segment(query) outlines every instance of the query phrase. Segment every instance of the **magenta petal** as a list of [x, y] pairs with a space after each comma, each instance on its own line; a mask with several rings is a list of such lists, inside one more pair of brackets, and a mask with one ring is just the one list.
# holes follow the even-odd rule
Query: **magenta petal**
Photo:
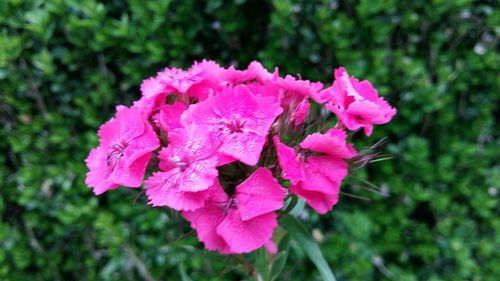
[[218, 175], [218, 170], [214, 167], [216, 167], [218, 161], [216, 157], [212, 157], [204, 160], [197, 161], [189, 166], [183, 173], [179, 189], [183, 191], [188, 191], [193, 192], [205, 190], [213, 184]]
[[141, 136], [144, 132], [146, 127], [146, 121], [142, 113], [139, 108], [134, 107], [128, 108], [124, 106], [117, 106], [116, 120], [119, 120], [120, 131], [120, 135], [123, 140], [130, 141], [137, 137]]
[[180, 120], [182, 114], [188, 107], [184, 103], [176, 102], [172, 104], [161, 105], [159, 111], [153, 118], [156, 124], [165, 131], [169, 132], [170, 131], [182, 127]]
[[304, 174], [301, 161], [298, 158], [297, 154], [294, 149], [283, 144], [279, 140], [278, 136], [274, 136], [273, 139], [277, 151], [278, 161], [280, 166], [282, 170], [282, 176], [286, 179], [290, 180], [293, 185], [304, 179]]
[[304, 99], [297, 105], [292, 113], [290, 118], [293, 123], [295, 126], [299, 126], [303, 124], [303, 123], [306, 119], [310, 111], [310, 104], [307, 99]]
[[275, 211], [283, 207], [286, 191], [272, 175], [270, 171], [264, 168], [258, 168], [254, 173], [247, 178], [244, 182], [237, 186], [235, 196], [237, 203], [238, 209], [241, 215], [241, 219], [244, 221], [251, 219], [263, 214]]
[[348, 173], [347, 164], [341, 159], [328, 156], [313, 156], [307, 158], [305, 168], [305, 179], [303, 182], [304, 189], [317, 190], [328, 193], [338, 193], [341, 182]]
[[326, 134], [316, 133], [309, 135], [300, 143], [300, 147], [305, 149], [309, 149], [313, 151], [325, 153], [331, 156], [347, 159], [352, 157], [356, 155], [356, 152], [352, 146], [352, 145], [346, 143], [346, 134], [344, 131], [337, 129], [330, 129]]
[[[127, 168], [134, 163], [140, 159], [145, 160], [144, 155], [151, 155], [151, 152], [157, 149], [160, 145], [159, 139], [150, 124], [145, 124], [145, 131], [141, 136], [136, 138], [129, 142], [124, 152], [123, 161], [127, 162], [126, 163], [125, 168]], [[146, 166], [149, 159], [149, 157], [147, 157]]]
[[146, 194], [149, 200], [149, 204], [155, 207], [160, 206], [167, 206], [179, 211], [181, 210], [188, 211], [195, 210], [202, 207], [208, 197], [209, 193], [207, 190], [196, 192], [184, 192], [168, 184], [170, 178], [175, 178], [176, 174], [165, 172], [156, 172], [146, 182]]
[[252, 133], [234, 133], [229, 135], [219, 149], [221, 153], [239, 160], [244, 163], [248, 165], [253, 166], [257, 164], [262, 150], [266, 140], [266, 138]]
[[228, 251], [228, 247], [224, 239], [216, 231], [219, 224], [224, 220], [225, 216], [222, 210], [217, 206], [213, 205], [209, 205], [194, 211], [184, 211], [182, 214], [186, 220], [190, 221], [192, 227], [196, 230], [197, 234], [199, 240], [204, 243], [205, 248], [209, 250], [217, 250], [223, 253]]
[[143, 81], [140, 88], [142, 95], [146, 98], [150, 98], [165, 92], [165, 87], [158, 79], [154, 78], [148, 78]]
[[305, 180], [291, 186], [290, 191], [302, 198], [314, 209], [319, 213], [323, 214], [328, 211], [337, 203], [340, 190], [340, 183], [347, 174], [347, 164], [341, 159], [328, 156], [315, 156], [307, 158], [305, 165]]
[[230, 251], [233, 253], [247, 253], [262, 247], [271, 237], [273, 232], [277, 225], [277, 217], [275, 213], [267, 213], [246, 221], [241, 220], [241, 215], [237, 209], [231, 209], [223, 221], [216, 229], [217, 234], [221, 236], [229, 247]]
[[300, 183], [299, 184], [290, 186], [290, 191], [304, 199], [308, 205], [320, 214], [324, 214], [332, 209], [334, 205], [338, 202], [338, 193], [325, 193], [320, 191], [316, 191], [308, 189], [304, 189]]
[[237, 159], [231, 156], [227, 155], [221, 153], [221, 154], [218, 155], [218, 162], [217, 166], [219, 167], [220, 166], [226, 165], [231, 163], [237, 161]]
[[140, 157], [129, 163], [125, 162], [125, 159], [117, 162], [109, 176], [108, 179], [113, 182], [127, 187], [137, 187], [141, 186], [147, 165], [152, 154], [151, 152], [146, 152], [148, 153], [143, 153]]
[[276, 244], [272, 241], [272, 240], [271, 238], [269, 241], [264, 244], [265, 249], [271, 254], [276, 254], [278, 250], [278, 248]]
[[88, 156], [85, 161], [89, 171], [86, 176], [85, 182], [87, 186], [92, 189], [95, 194], [99, 195], [103, 193], [107, 190], [116, 189], [119, 185], [108, 180], [107, 179], [109, 175], [109, 170], [107, 166], [103, 165], [106, 160], [106, 153], [102, 147], [98, 147], [91, 150]]
[[208, 250], [217, 250], [222, 253], [230, 253], [229, 248], [224, 239], [216, 231], [217, 228], [225, 218], [224, 209], [221, 207], [228, 201], [228, 197], [224, 192], [217, 181], [208, 191], [209, 195], [204, 207], [201, 208], [194, 211], [186, 211], [182, 212], [184, 218], [190, 222], [192, 227], [196, 230], [199, 240], [203, 242], [205, 246]]
[[173, 68], [167, 68], [163, 71], [159, 72], [156, 79], [165, 87], [175, 92], [186, 93], [190, 87], [202, 81], [202, 79], [199, 74], [200, 69], [196, 68], [193, 68], [187, 71], [181, 69]]
[[111, 118], [111, 119], [99, 127], [98, 134], [101, 146], [108, 146], [113, 144], [118, 141], [120, 141], [120, 121], [115, 118]]
[[176, 186], [180, 191], [191, 192], [201, 191], [207, 189], [212, 186], [218, 174], [216, 167], [218, 163], [217, 150], [210, 143], [205, 133], [194, 125], [190, 125], [185, 129], [176, 129], [170, 132], [168, 136], [169, 141], [169, 145], [165, 148], [161, 150], [158, 157], [160, 160], [159, 167], [164, 171], [174, 170], [179, 171], [179, 177]]

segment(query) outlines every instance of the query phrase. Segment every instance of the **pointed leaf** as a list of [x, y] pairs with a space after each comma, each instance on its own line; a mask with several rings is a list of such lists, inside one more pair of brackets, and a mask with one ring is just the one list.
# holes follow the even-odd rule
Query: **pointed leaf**
[[310, 259], [315, 265], [324, 281], [336, 281], [332, 271], [329, 266], [324, 257], [318, 245], [300, 222], [294, 217], [290, 215], [284, 215], [280, 220], [281, 225], [285, 228], [293, 239], [297, 241], [299, 246], [302, 247]]

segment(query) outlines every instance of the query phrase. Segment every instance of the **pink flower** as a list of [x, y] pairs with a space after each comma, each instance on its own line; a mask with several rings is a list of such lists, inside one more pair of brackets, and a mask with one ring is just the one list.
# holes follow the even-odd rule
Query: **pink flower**
[[167, 206], [177, 210], [193, 210], [202, 207], [206, 199], [209, 194], [207, 189], [213, 185], [218, 173], [216, 166], [218, 162], [216, 151], [207, 137], [202, 131], [194, 126], [190, 126], [185, 129], [175, 129], [169, 132], [168, 137], [169, 141], [169, 145], [160, 151], [159, 155], [161, 172], [154, 173], [151, 177], [146, 180], [146, 194], [152, 206]]
[[275, 81], [275, 85], [283, 89], [284, 94], [282, 102], [282, 106], [287, 106], [293, 102], [298, 100], [301, 101], [314, 95], [318, 92], [323, 88], [323, 84], [320, 82], [310, 82], [309, 80], [305, 80], [297, 79], [290, 75], [286, 75], [285, 78], [277, 77]]
[[351, 144], [347, 144], [346, 140], [347, 136], [343, 130], [337, 129], [330, 129], [326, 134], [316, 133], [307, 136], [300, 144], [300, 148], [306, 149], [327, 154], [331, 156], [346, 159], [352, 158], [356, 155], [356, 151]]
[[260, 62], [256, 61], [252, 61], [249, 65], [247, 69], [248, 72], [251, 73], [251, 77], [257, 81], [257, 82], [262, 83], [270, 82], [274, 77], [273, 73], [268, 72], [267, 69], [264, 68]]
[[100, 139], [99, 147], [92, 149], [85, 161], [90, 171], [87, 174], [86, 183], [94, 192], [97, 195], [101, 194], [110, 189], [116, 188], [120, 185], [131, 187], [136, 187], [141, 186], [146, 167], [153, 151], [159, 147], [159, 141], [153, 129], [143, 115], [139, 108], [135, 107], [128, 108], [124, 106], [118, 106], [116, 116], [101, 126], [98, 132]]
[[309, 114], [310, 110], [310, 104], [307, 99], [303, 99], [295, 108], [292, 113], [290, 117], [290, 121], [297, 127], [301, 126], [304, 122]]
[[186, 125], [195, 124], [203, 130], [206, 130], [210, 136], [211, 140], [219, 145], [219, 152], [224, 156], [234, 158], [248, 165], [256, 165], [258, 161], [270, 128], [277, 116], [281, 114], [282, 110], [280, 106], [274, 102], [273, 98], [259, 96], [252, 93], [244, 86], [238, 86], [233, 88], [227, 88], [217, 95], [197, 104], [191, 105], [189, 109], [182, 115], [181, 122]]
[[190, 222], [193, 228], [197, 231], [198, 237], [205, 245], [208, 250], [217, 250], [222, 253], [246, 253], [267, 245], [273, 251], [273, 243], [268, 243], [277, 224], [277, 218], [275, 211], [282, 208], [286, 192], [272, 175], [270, 171], [264, 168], [259, 168], [249, 177], [236, 187], [234, 196], [228, 197], [217, 181], [210, 190], [210, 194], [204, 206], [194, 211], [183, 212], [183, 216]]
[[173, 68], [167, 68], [162, 72], [158, 72], [157, 78], [161, 84], [165, 86], [169, 90], [174, 93], [179, 93], [183, 94], [187, 92], [190, 87], [202, 81], [200, 74], [200, 70], [197, 68], [192, 68], [187, 71], [181, 69]]
[[365, 80], [360, 82], [355, 78], [349, 76], [344, 67], [335, 70], [335, 80], [332, 86], [314, 97], [319, 102], [327, 102], [326, 107], [335, 114], [344, 125], [350, 130], [355, 130], [363, 128], [366, 135], [369, 136], [372, 134], [374, 124], [384, 124], [389, 122], [396, 113], [396, 110], [389, 105], [383, 98], [378, 96], [378, 92], [373, 87], [370, 82]]
[[188, 92], [190, 96], [197, 98], [198, 101], [202, 101], [205, 100], [221, 90], [227, 83], [221, 80], [224, 74], [225, 69], [213, 61], [204, 59], [200, 62], [195, 62], [191, 68], [199, 73], [199, 75], [203, 80], [199, 83], [195, 84], [190, 87]]
[[164, 84], [157, 78], [150, 77], [150, 78], [143, 80], [140, 87], [141, 92], [143, 97], [147, 98], [151, 98], [156, 96], [162, 93], [166, 93], [168, 91], [167, 90]]
[[138, 100], [133, 103], [133, 107], [137, 108], [142, 112], [144, 117], [147, 119], [156, 111], [165, 103], [167, 95], [166, 93], [162, 93], [152, 97], [147, 97], [143, 96]]
[[165, 94], [176, 93], [184, 94], [188, 91], [190, 87], [202, 81], [202, 78], [199, 74], [201, 70], [197, 68], [193, 68], [187, 71], [181, 69], [173, 68], [165, 68], [165, 70], [161, 72], [158, 72], [156, 77], [152, 77], [144, 80], [141, 85], [141, 92], [144, 98], [152, 98], [157, 96], [161, 94]]
[[179, 102], [176, 102], [172, 104], [164, 104], [159, 108], [159, 112], [153, 116], [154, 123], [162, 129], [167, 132], [178, 128], [182, 128], [180, 121], [181, 116], [184, 111], [189, 107], [183, 103]]
[[282, 177], [291, 181], [290, 191], [302, 198], [315, 210], [321, 214], [328, 212], [338, 201], [338, 196], [340, 188], [340, 183], [347, 174], [347, 165], [343, 159], [353, 157], [356, 153], [352, 147], [346, 144], [345, 140], [346, 136], [342, 131], [336, 130], [330, 130], [326, 135], [318, 134], [309, 135], [300, 145], [303, 150], [307, 148], [313, 151], [328, 154], [324, 156], [317, 156], [307, 155], [307, 152], [299, 154], [292, 148], [282, 144], [277, 136], [273, 138], [277, 151], [279, 164], [282, 169]]

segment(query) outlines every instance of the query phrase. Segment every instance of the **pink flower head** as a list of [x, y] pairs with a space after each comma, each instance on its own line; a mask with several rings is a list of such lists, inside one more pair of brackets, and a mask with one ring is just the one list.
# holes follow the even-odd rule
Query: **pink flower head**
[[159, 112], [155, 115], [153, 117], [154, 122], [162, 129], [167, 132], [182, 127], [180, 120], [182, 113], [189, 107], [183, 103], [179, 102], [176, 102], [172, 104], [164, 104], [159, 108]]
[[173, 68], [166, 68], [163, 72], [159, 72], [157, 76], [157, 80], [168, 90], [171, 92], [184, 94], [188, 91], [190, 87], [202, 81], [199, 68], [192, 68], [187, 71], [181, 69]]
[[94, 192], [97, 195], [101, 194], [110, 189], [113, 189], [121, 185], [129, 187], [139, 187], [142, 183], [146, 167], [148, 163], [153, 151], [159, 147], [159, 141], [152, 127], [147, 121], [139, 108], [135, 107], [128, 108], [124, 106], [118, 106], [116, 116], [101, 126], [98, 132], [100, 139], [100, 145], [96, 148], [92, 149], [85, 161], [90, 171], [87, 174], [86, 183]]
[[[303, 154], [299, 154], [292, 148], [282, 144], [277, 136], [273, 138], [277, 151], [278, 161], [282, 170], [282, 177], [291, 181], [290, 191], [302, 198], [315, 210], [321, 214], [328, 212], [338, 201], [338, 196], [340, 188], [340, 183], [347, 174], [347, 165], [343, 159], [337, 156], [342, 153], [333, 152], [334, 157], [330, 155], [322, 156], [310, 156]], [[350, 149], [346, 148], [345, 139], [342, 147], [342, 137], [328, 135], [317, 135], [311, 136], [299, 145], [302, 147], [311, 147], [320, 152], [325, 151], [332, 152], [324, 146], [328, 145], [326, 140], [330, 141], [330, 145], [349, 151]], [[351, 155], [352, 151], [344, 154]]]
[[168, 135], [169, 145], [160, 151], [159, 155], [161, 172], [154, 173], [146, 182], [146, 194], [152, 206], [167, 206], [177, 210], [193, 210], [202, 207], [206, 199], [209, 194], [207, 189], [213, 185], [218, 173], [216, 166], [218, 162], [216, 150], [202, 130], [194, 126], [190, 126], [185, 129], [181, 128], [170, 131]]
[[327, 102], [326, 107], [335, 114], [346, 127], [350, 130], [355, 130], [363, 128], [366, 135], [369, 136], [372, 134], [374, 124], [384, 124], [389, 122], [396, 113], [396, 110], [389, 105], [383, 98], [378, 96], [378, 92], [373, 87], [370, 82], [365, 80], [360, 82], [355, 78], [349, 76], [344, 67], [335, 70], [335, 80], [332, 86], [316, 97], [319, 102]]
[[199, 238], [208, 250], [217, 250], [222, 253], [246, 253], [267, 245], [272, 251], [273, 245], [269, 243], [273, 232], [277, 224], [277, 218], [275, 211], [282, 208], [286, 192], [272, 175], [270, 171], [264, 168], [259, 168], [249, 177], [236, 187], [234, 196], [228, 197], [217, 181], [210, 191], [210, 195], [202, 208], [192, 211], [184, 211], [183, 215], [197, 232]]
[[252, 93], [244, 86], [238, 86], [233, 88], [226, 88], [220, 93], [202, 102], [193, 105], [182, 115], [181, 122], [186, 125], [194, 124], [207, 131], [213, 142], [219, 144], [219, 151], [222, 155], [231, 157], [240, 161], [248, 165], [256, 165], [259, 159], [270, 128], [277, 116], [281, 114], [282, 110], [280, 106], [274, 102], [273, 98], [259, 96]]

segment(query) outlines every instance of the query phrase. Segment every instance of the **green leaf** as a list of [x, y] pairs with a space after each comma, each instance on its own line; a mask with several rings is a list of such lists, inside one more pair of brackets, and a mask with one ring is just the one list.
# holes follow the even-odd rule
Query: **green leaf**
[[281, 225], [287, 230], [291, 237], [297, 241], [299, 246], [302, 247], [310, 259], [315, 265], [324, 281], [336, 281], [332, 271], [329, 266], [324, 257], [318, 245], [300, 222], [294, 217], [290, 215], [284, 215], [280, 220]]
[[270, 273], [271, 279], [269, 280], [276, 280], [279, 276], [284, 268], [285, 267], [288, 256], [288, 249], [286, 250], [281, 252], [276, 255], [273, 260], [272, 268]]
[[299, 216], [302, 212], [305, 207], [306, 202], [302, 198], [298, 198], [297, 202], [294, 207], [290, 212], [291, 215], [295, 217]]
[[269, 280], [269, 269], [268, 256], [266, 251], [262, 246], [261, 248], [254, 252], [255, 258], [255, 265], [257, 273], [258, 274], [260, 275], [261, 279], [266, 281]]
[[178, 268], [181, 276], [181, 280], [184, 281], [192, 281], [192, 280], [187, 274], [183, 263], [182, 262], [180, 263]]

